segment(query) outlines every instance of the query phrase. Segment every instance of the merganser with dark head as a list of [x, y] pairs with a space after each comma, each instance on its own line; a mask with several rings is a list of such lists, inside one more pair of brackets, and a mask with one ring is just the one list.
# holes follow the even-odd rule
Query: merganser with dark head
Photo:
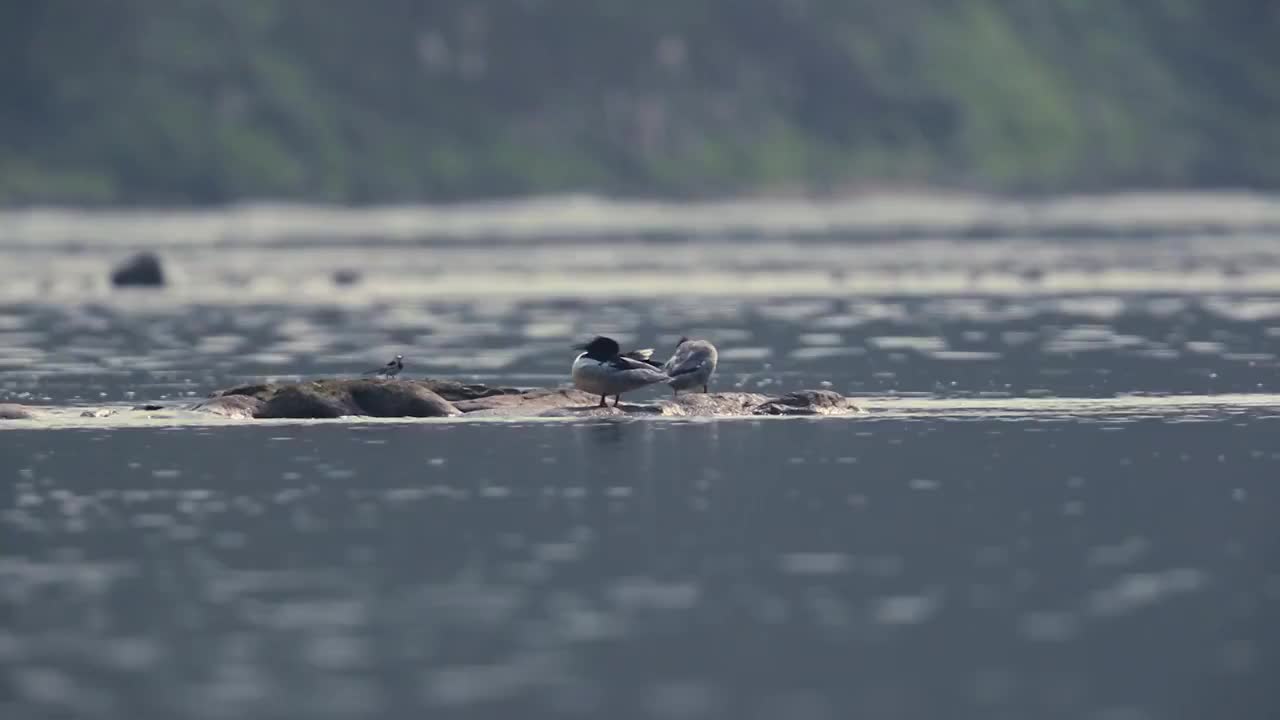
[[403, 355], [397, 354], [394, 358], [380, 368], [375, 369], [364, 372], [363, 375], [369, 375], [380, 376], [390, 378], [395, 376], [403, 370]]
[[670, 378], [658, 364], [648, 359], [653, 354], [651, 349], [631, 351], [623, 354], [617, 341], [607, 337], [597, 336], [590, 342], [575, 348], [585, 351], [576, 357], [571, 369], [571, 377], [575, 387], [589, 393], [600, 395], [600, 407], [605, 407], [607, 395], [615, 396], [614, 408], [618, 406], [621, 394], [650, 385], [668, 382]]
[[718, 352], [713, 344], [704, 340], [692, 340], [686, 337], [681, 337], [673, 354], [663, 366], [663, 370], [672, 378], [669, 384], [677, 397], [679, 391], [701, 386], [704, 393], [708, 392], [708, 383], [717, 366]]

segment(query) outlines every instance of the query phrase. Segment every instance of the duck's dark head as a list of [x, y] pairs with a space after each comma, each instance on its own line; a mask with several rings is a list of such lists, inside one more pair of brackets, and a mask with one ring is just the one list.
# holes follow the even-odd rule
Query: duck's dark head
[[610, 338], [601, 336], [597, 336], [589, 342], [574, 348], [585, 351], [587, 357], [602, 361], [610, 360], [618, 356], [620, 352], [620, 346], [616, 341]]

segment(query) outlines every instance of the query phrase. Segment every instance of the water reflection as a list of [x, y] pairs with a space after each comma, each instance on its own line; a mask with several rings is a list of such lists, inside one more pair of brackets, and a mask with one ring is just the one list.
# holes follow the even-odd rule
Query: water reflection
[[0, 592], [13, 620], [0, 635], [0, 651], [13, 669], [19, 711], [92, 717], [354, 716], [432, 711], [635, 717], [754, 717], [765, 707], [817, 717], [853, 713], [910, 717], [1052, 714], [1086, 717], [1124, 706], [1153, 717], [1191, 717], [1204, 703], [1161, 679], [1184, 674], [1249, 688], [1261, 684], [1269, 647], [1257, 640], [1277, 619], [1263, 598], [1277, 596], [1280, 579], [1265, 563], [1275, 506], [1273, 418], [1244, 415], [1192, 424], [1130, 419], [1122, 434], [1075, 422], [1005, 429], [988, 422], [880, 418], [870, 425], [830, 421], [561, 423], [297, 427], [280, 434], [236, 426], [205, 433], [122, 430], [105, 433], [8, 431], [1, 437], [19, 475], [1, 519], [9, 550], [0, 562]]

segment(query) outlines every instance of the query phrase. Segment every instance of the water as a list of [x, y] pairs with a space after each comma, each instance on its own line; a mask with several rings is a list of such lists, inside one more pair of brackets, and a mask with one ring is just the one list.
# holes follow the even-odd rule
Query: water
[[[52, 409], [44, 419], [0, 423], [0, 608], [0, 715], [6, 718], [614, 717], [619, 718], [1274, 718], [1280, 709], [1275, 690], [1280, 568], [1274, 521], [1280, 502], [1280, 395], [1275, 393], [1280, 334], [1280, 238], [1264, 234], [1121, 239], [1019, 238], [851, 241], [834, 238], [523, 240], [516, 242], [134, 242], [161, 251], [176, 281], [162, 292], [111, 292], [102, 278], [127, 243], [0, 246], [0, 400]], [[597, 331], [665, 352], [680, 333], [707, 335], [722, 348], [718, 387], [776, 392], [823, 385], [860, 398], [870, 413], [848, 419], [252, 422], [131, 414], [81, 419], [80, 410], [182, 401], [243, 380], [356, 373], [402, 351], [410, 374], [507, 384], [562, 383], [574, 340]], [[340, 267], [359, 271], [360, 283], [336, 288], [329, 278]]]

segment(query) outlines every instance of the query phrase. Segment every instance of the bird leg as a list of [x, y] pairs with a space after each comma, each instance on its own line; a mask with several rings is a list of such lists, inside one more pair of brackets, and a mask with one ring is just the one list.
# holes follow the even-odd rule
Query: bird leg
[[707, 384], [704, 384], [703, 387], [704, 394], [708, 393], [709, 392]]
[[614, 407], [617, 408], [620, 401], [620, 394], [616, 395], [615, 396], [615, 400]]
[[597, 407], [606, 407], [606, 396], [602, 394], [600, 401], [600, 402]]

